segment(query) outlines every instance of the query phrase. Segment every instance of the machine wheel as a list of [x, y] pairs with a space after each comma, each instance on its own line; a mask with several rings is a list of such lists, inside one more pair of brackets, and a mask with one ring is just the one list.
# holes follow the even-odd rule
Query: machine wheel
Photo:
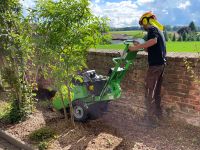
[[88, 109], [85, 103], [79, 100], [77, 100], [72, 103], [73, 104], [74, 114], [74, 120], [80, 122], [85, 122], [87, 120], [88, 116]]

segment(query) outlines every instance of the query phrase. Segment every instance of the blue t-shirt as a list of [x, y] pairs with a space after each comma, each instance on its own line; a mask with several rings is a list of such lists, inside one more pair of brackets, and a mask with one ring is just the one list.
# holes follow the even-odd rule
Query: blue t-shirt
[[156, 28], [157, 27], [151, 26], [148, 29], [147, 40], [157, 38], [157, 43], [154, 45], [148, 48], [148, 60], [149, 66], [161, 65], [165, 64], [166, 60], [166, 46], [165, 39], [163, 33]]

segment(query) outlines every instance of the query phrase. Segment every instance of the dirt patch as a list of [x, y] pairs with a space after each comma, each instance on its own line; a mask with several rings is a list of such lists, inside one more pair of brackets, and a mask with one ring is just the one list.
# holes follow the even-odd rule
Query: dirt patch
[[76, 127], [74, 130], [69, 123], [67, 123], [59, 113], [49, 111], [46, 107], [38, 107], [34, 114], [29, 117], [26, 121], [20, 123], [13, 126], [5, 126], [4, 129], [18, 138], [33, 145], [35, 143], [31, 143], [28, 136], [31, 132], [44, 126], [48, 126], [54, 129], [58, 135], [55, 139], [51, 141], [49, 146], [49, 150], [117, 150], [184, 150], [198, 150], [200, 146], [200, 129], [180, 122], [176, 122], [172, 119], [167, 119], [162, 122], [160, 126], [154, 129], [143, 126], [138, 125], [141, 116], [135, 113], [129, 104], [125, 104], [124, 100], [114, 102], [110, 103], [109, 110], [102, 118], [95, 120], [91, 120], [85, 123], [76, 123]]

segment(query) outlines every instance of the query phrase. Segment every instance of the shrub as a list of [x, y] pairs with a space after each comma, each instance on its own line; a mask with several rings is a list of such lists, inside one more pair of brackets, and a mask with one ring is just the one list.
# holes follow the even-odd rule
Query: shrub
[[47, 140], [49, 140], [55, 137], [56, 134], [54, 130], [49, 127], [44, 127], [42, 128], [41, 128], [32, 132], [29, 136], [30, 140], [37, 142], [43, 142]]
[[8, 123], [9, 121], [9, 113], [11, 109], [11, 104], [8, 102], [4, 102], [0, 100], [0, 107], [1, 105], [0, 110], [0, 121], [4, 123]]
[[48, 142], [40, 142], [38, 146], [38, 148], [39, 150], [43, 150], [48, 149]]

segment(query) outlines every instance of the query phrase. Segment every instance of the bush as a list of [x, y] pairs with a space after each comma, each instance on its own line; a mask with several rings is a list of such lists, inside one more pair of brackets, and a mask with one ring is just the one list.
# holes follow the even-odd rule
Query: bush
[[16, 104], [19, 102], [16, 100], [14, 100], [11, 104], [11, 108], [9, 114], [8, 112], [8, 117], [9, 123], [17, 123], [23, 119], [24, 118], [23, 114], [19, 108], [18, 106], [20, 105]]
[[180, 36], [179, 35], [178, 41], [182, 41], [182, 37]]
[[42, 128], [41, 128], [32, 132], [29, 136], [30, 140], [37, 142], [45, 142], [43, 141], [49, 140], [55, 137], [56, 134], [54, 130], [49, 127], [44, 127]]
[[175, 32], [172, 39], [172, 41], [176, 41], [176, 37]]
[[39, 150], [43, 150], [48, 149], [48, 142], [40, 142], [38, 146], [38, 148]]
[[0, 121], [4, 123], [9, 123], [9, 113], [11, 108], [11, 104], [8, 102], [0, 101], [0, 107], [1, 105], [0, 110]]

